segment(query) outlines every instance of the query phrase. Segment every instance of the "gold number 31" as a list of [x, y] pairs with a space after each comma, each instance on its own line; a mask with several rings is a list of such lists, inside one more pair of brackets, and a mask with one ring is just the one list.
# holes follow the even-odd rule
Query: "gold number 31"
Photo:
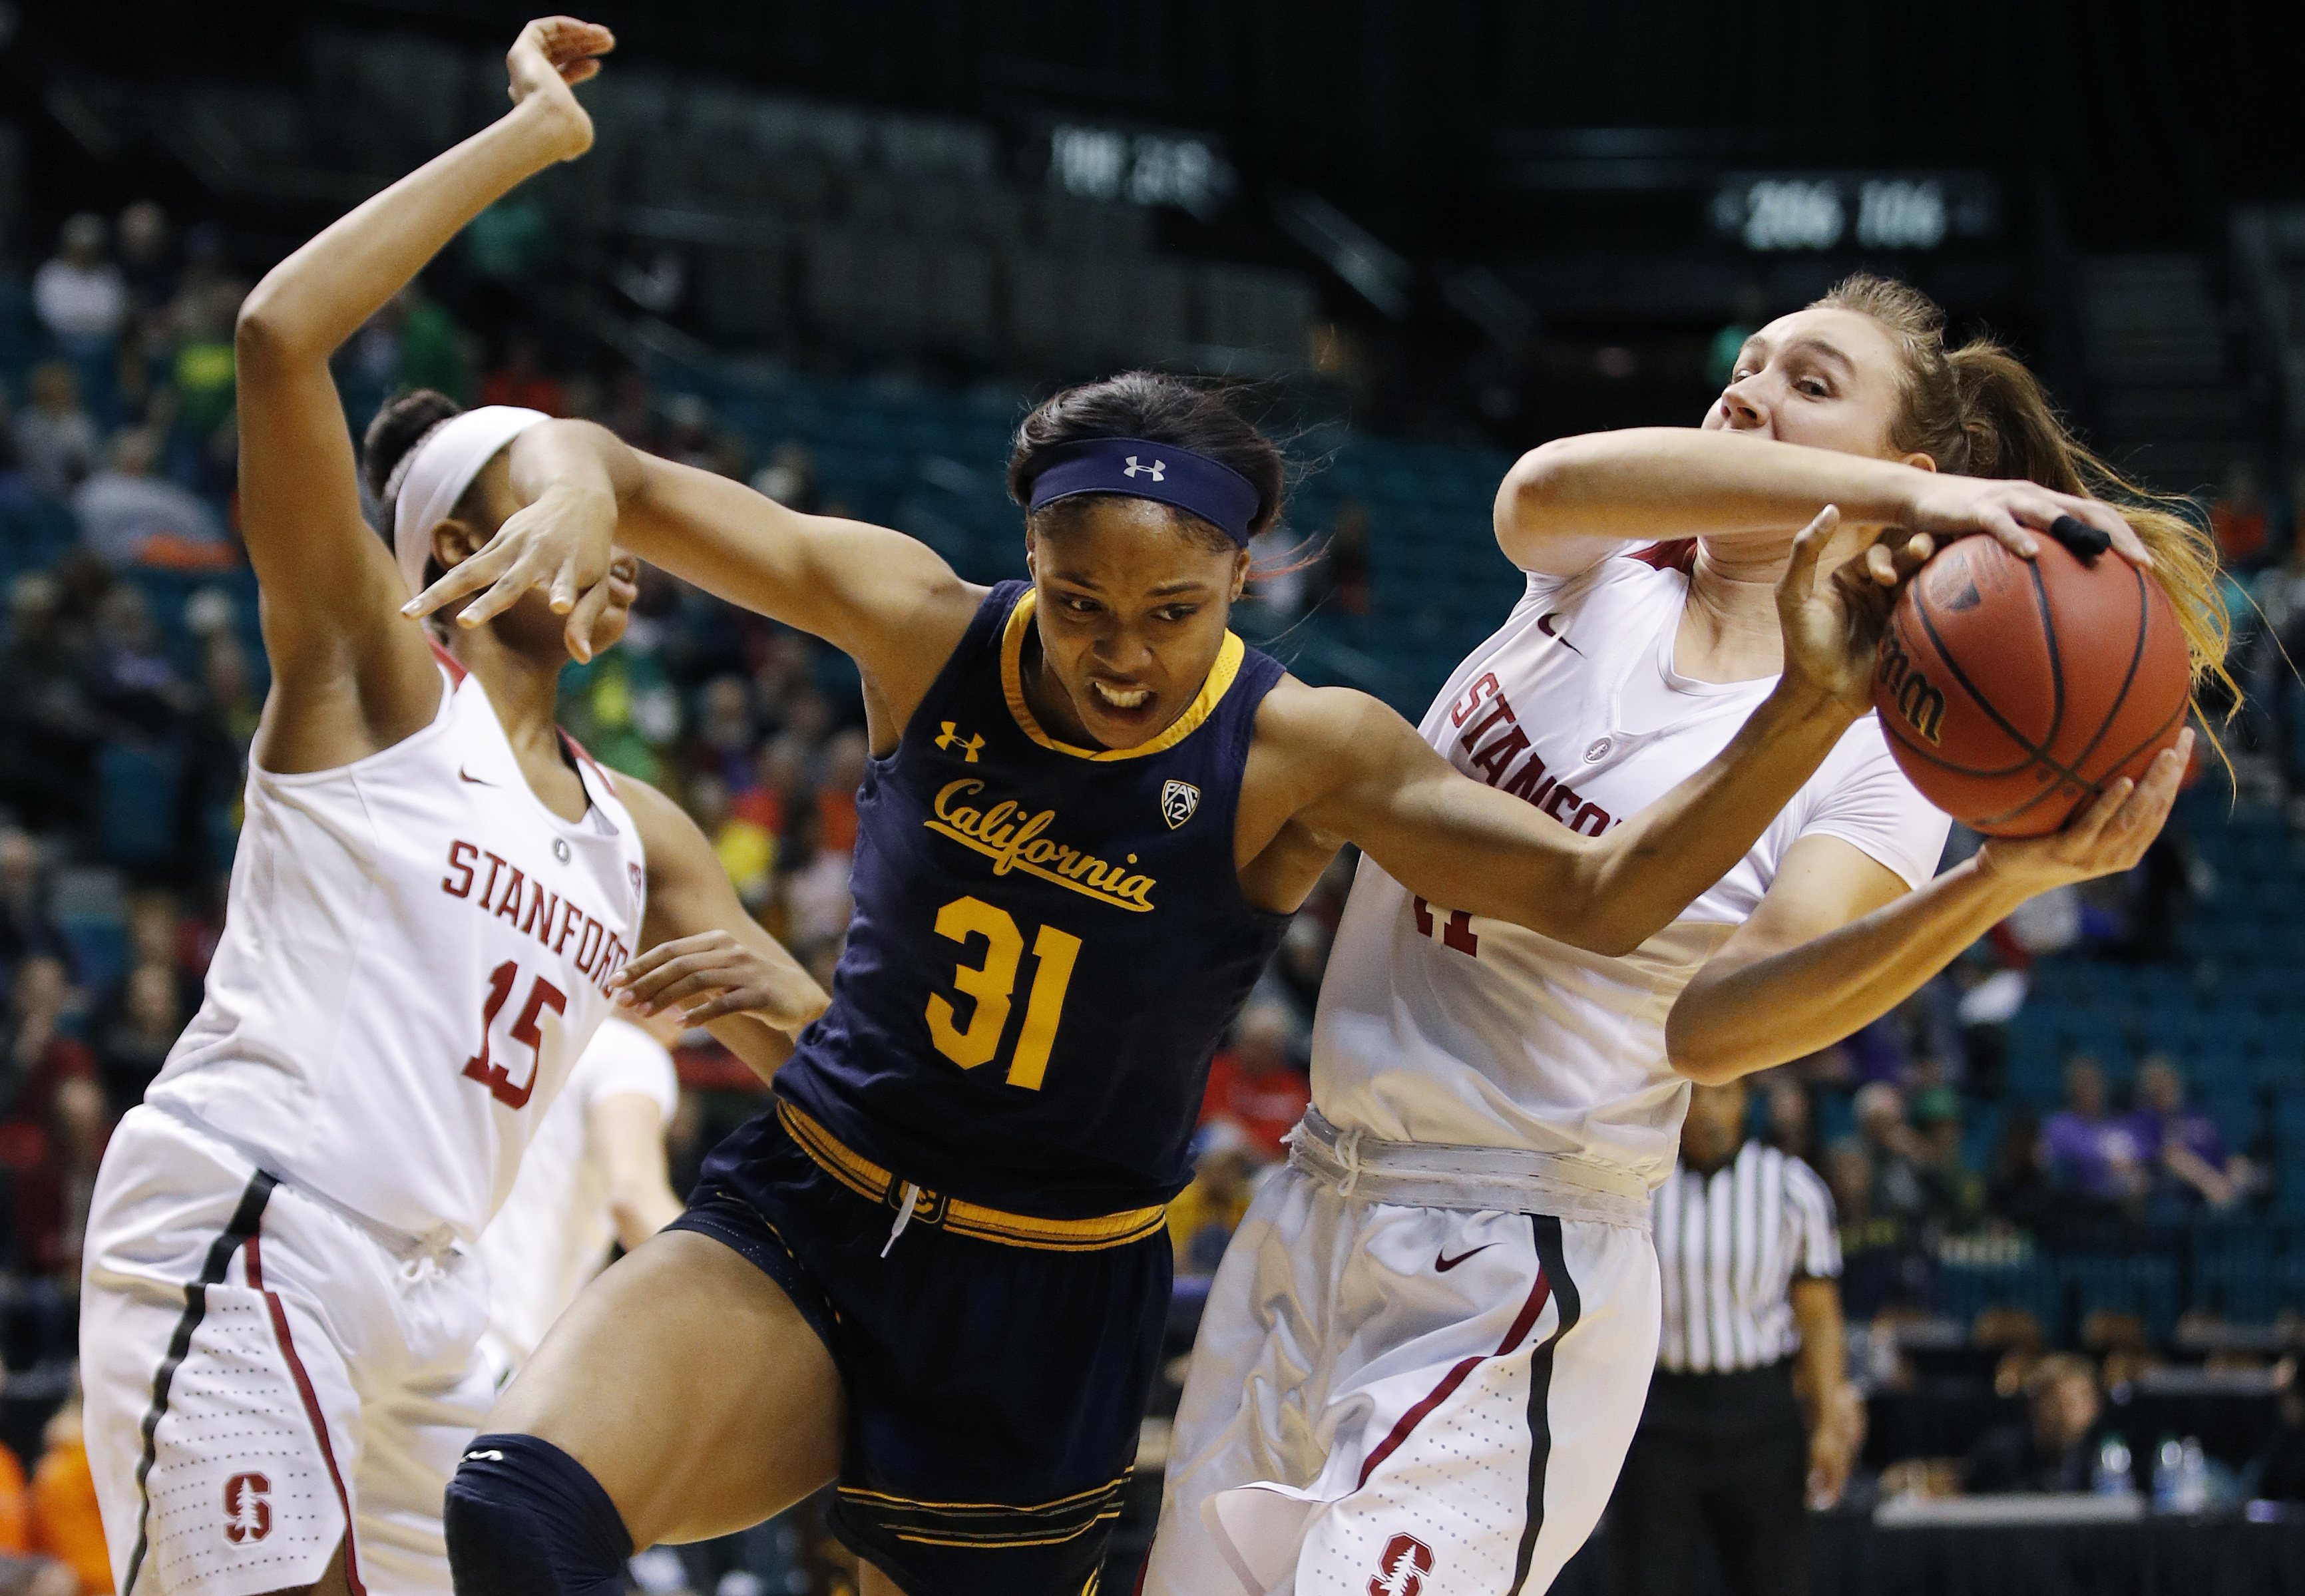
[[[939, 913], [934, 930], [942, 937], [965, 945], [972, 936], [983, 936], [988, 947], [979, 965], [958, 964], [952, 982], [957, 992], [974, 1000], [966, 1028], [957, 1027], [955, 1005], [940, 993], [930, 996], [925, 1014], [937, 1050], [961, 1067], [971, 1070], [994, 1059], [1006, 1028], [1025, 940], [1021, 929], [1008, 913], [969, 896], [947, 904]], [[1041, 926], [1031, 950], [1037, 964], [1023, 1023], [1006, 1075], [1008, 1083], [1035, 1091], [1042, 1087], [1082, 939], [1049, 925]]]

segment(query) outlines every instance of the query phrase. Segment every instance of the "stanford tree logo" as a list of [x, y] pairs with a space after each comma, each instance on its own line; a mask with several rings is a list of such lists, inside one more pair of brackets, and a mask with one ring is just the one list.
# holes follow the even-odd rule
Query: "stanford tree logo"
[[257, 1473], [235, 1473], [226, 1481], [224, 1493], [225, 1518], [224, 1533], [226, 1540], [235, 1545], [262, 1541], [268, 1535], [272, 1524], [268, 1498], [270, 1488], [268, 1477]]

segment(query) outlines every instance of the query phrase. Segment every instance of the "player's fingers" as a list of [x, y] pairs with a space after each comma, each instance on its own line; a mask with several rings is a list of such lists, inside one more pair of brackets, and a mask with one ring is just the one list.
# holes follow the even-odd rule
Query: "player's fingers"
[[677, 1006], [707, 995], [732, 989], [736, 984], [736, 972], [718, 970], [702, 970], [691, 972], [651, 992], [645, 1000], [646, 1012], [653, 1013]]
[[1909, 577], [1917, 573], [1936, 551], [1936, 539], [1929, 534], [1920, 533], [1908, 539], [1897, 550], [1894, 556], [1894, 564], [1901, 577]]
[[458, 624], [467, 629], [478, 627], [513, 607], [532, 589], [546, 579], [542, 555], [532, 548], [522, 550], [505, 572], [460, 611], [457, 617]]
[[2029, 560], [2037, 554], [2038, 543], [2036, 538], [2005, 505], [1987, 505], [1980, 517], [1981, 528], [2014, 554]]
[[684, 1024], [696, 1026], [729, 1014], [753, 1011], [759, 1005], [759, 995], [748, 989], [738, 988], [723, 991], [694, 1006], [683, 1010], [681, 1016]]
[[1862, 556], [1864, 572], [1874, 582], [1884, 586], [1894, 585], [1898, 579], [1896, 553], [1885, 543], [1877, 542], [1867, 548]]
[[2066, 824], [2063, 839], [2065, 854], [2078, 862], [2086, 862], [2136, 785], [2129, 777], [2122, 777], [2105, 786], [2091, 802]]
[[1837, 506], [1828, 505], [1796, 536], [1787, 569], [1780, 583], [1780, 593], [1797, 599], [1807, 598], [1815, 591], [1815, 573], [1823, 549], [1840, 522], [1840, 513]]
[[569, 616], [565, 630], [565, 641], [571, 655], [580, 662], [590, 662], [594, 653], [594, 633], [612, 596], [610, 580], [605, 577], [580, 598]]
[[509, 545], [500, 548], [498, 538], [444, 573], [440, 578], [402, 606], [401, 614], [413, 617], [428, 615], [444, 606], [483, 588], [511, 563], [514, 556]]

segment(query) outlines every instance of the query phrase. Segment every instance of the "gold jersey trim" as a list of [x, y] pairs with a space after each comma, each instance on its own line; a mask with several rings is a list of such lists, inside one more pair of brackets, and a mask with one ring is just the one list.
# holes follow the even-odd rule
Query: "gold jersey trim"
[[[939, 1227], [954, 1234], [1031, 1249], [1076, 1252], [1102, 1250], [1131, 1244], [1162, 1230], [1166, 1222], [1166, 1204], [1078, 1219], [1050, 1219], [1012, 1213], [920, 1189], [910, 1222]], [[778, 1118], [801, 1150], [821, 1168], [861, 1196], [900, 1209], [908, 1182], [849, 1148], [818, 1122], [787, 1100], [778, 1099]]]
[[1092, 761], [1110, 762], [1148, 756], [1171, 748], [1204, 723], [1233, 683], [1245, 659], [1246, 645], [1238, 635], [1228, 630], [1218, 656], [1195, 700], [1171, 725], [1150, 740], [1130, 748], [1113, 750], [1089, 749], [1059, 741], [1046, 734], [1032, 713], [1022, 687], [1021, 658], [1025, 631], [1037, 602], [1037, 591], [1028, 587], [1017, 600], [1006, 623], [1001, 643], [1000, 663], [1004, 692], [1014, 720], [1033, 741], [1048, 749]]

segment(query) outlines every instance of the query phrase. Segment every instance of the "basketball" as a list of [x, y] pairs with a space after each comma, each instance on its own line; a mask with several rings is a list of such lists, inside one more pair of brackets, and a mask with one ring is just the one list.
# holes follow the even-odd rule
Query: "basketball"
[[2156, 754], [2173, 743], [2184, 724], [2190, 692], [2189, 654], [2173, 608], [2151, 576], [2115, 555], [2080, 556], [2057, 539], [2042, 537], [2035, 560], [2020, 558], [1988, 537], [1967, 537], [1936, 554], [1901, 595], [1879, 651], [1873, 698], [1899, 766], [1927, 798], [1967, 826], [1988, 835], [2027, 837], [2055, 830], [2112, 780], [2141, 777]]

